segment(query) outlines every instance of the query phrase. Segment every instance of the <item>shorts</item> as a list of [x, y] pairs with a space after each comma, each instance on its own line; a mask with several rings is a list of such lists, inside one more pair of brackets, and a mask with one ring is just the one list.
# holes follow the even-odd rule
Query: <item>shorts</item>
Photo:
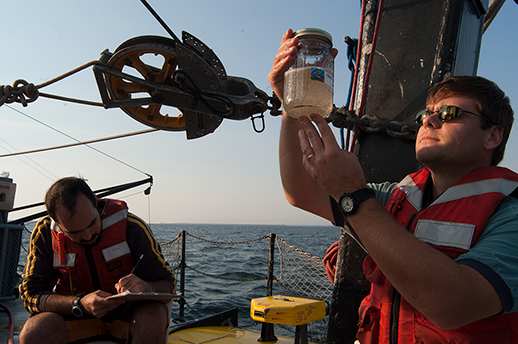
[[[128, 342], [129, 336], [129, 327], [135, 310], [141, 305], [148, 302], [143, 301], [141, 302], [129, 302], [123, 304], [101, 318], [96, 318], [92, 316], [88, 315], [78, 318], [72, 315], [63, 315], [68, 333], [68, 343], [73, 344], [82, 344], [97, 340], [106, 340], [118, 343], [124, 343]], [[166, 304], [158, 303], [163, 306], [166, 313], [169, 311]]]

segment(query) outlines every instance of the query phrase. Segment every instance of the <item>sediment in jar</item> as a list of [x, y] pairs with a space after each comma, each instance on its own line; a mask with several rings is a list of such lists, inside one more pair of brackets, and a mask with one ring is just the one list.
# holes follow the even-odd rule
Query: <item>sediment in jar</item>
[[317, 113], [324, 117], [328, 117], [331, 113], [333, 105], [333, 75], [331, 71], [325, 69], [310, 67], [296, 68], [288, 70], [285, 74], [284, 97], [283, 96], [284, 105], [284, 109], [290, 117], [297, 118], [301, 116], [308, 116], [312, 113]]

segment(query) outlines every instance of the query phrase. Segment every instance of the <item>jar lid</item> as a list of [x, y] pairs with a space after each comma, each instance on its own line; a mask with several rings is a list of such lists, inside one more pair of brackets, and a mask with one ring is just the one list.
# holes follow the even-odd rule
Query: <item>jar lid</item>
[[305, 29], [301, 29], [294, 32], [294, 37], [307, 37], [312, 36], [320, 38], [326, 41], [332, 46], [332, 36], [326, 31], [321, 29], [315, 28], [303, 28]]

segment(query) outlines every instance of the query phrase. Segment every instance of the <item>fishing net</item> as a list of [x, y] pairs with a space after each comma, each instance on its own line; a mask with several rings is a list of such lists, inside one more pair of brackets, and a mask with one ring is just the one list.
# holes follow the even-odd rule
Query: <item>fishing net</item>
[[325, 268], [322, 262], [322, 258], [311, 255], [288, 243], [281, 238], [277, 237], [276, 242], [279, 253], [280, 267], [280, 274], [276, 281], [287, 294], [328, 301], [332, 299], [333, 287], [326, 273]]

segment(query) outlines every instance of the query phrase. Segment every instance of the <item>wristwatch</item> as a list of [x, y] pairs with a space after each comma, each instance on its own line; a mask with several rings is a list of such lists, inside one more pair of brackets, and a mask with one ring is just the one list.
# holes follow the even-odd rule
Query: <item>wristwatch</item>
[[373, 190], [369, 188], [363, 188], [351, 193], [346, 193], [342, 194], [339, 200], [339, 207], [343, 214], [348, 215], [353, 214], [357, 209], [359, 204], [364, 201], [370, 198], [376, 196]]
[[83, 311], [80, 304], [80, 301], [83, 296], [82, 295], [78, 295], [73, 302], [72, 313], [74, 316], [78, 317], [78, 318], [83, 316]]

